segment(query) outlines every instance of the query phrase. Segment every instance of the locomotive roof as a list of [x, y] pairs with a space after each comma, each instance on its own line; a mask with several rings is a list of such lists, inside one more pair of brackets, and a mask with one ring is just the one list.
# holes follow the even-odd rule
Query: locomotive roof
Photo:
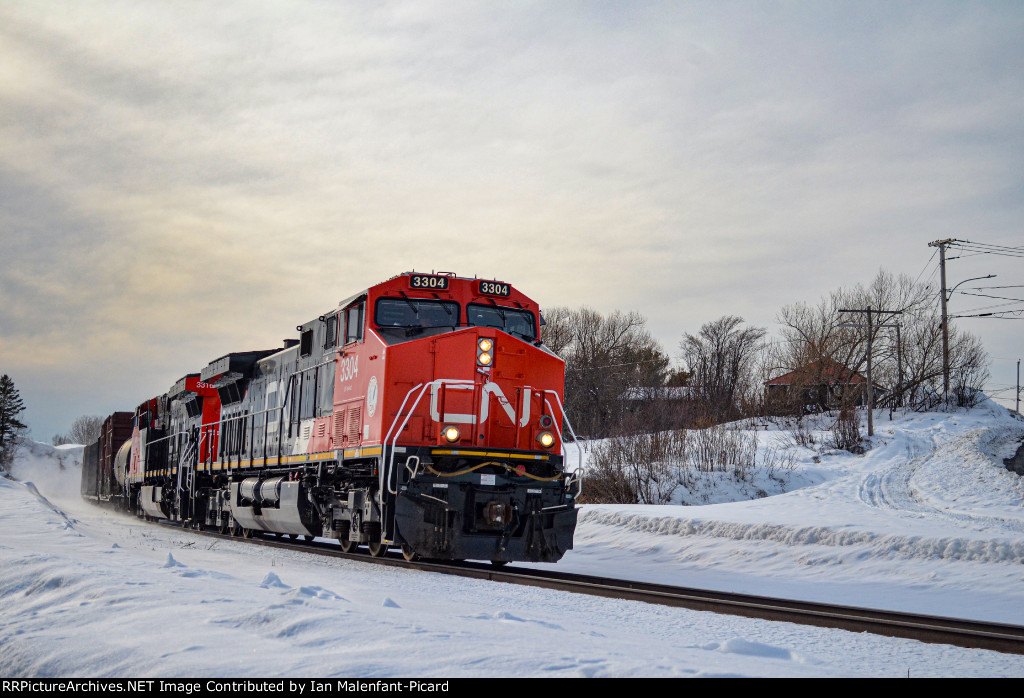
[[355, 301], [362, 297], [367, 295], [369, 289], [365, 289], [339, 302], [337, 308], [342, 308], [346, 307]]
[[[337, 307], [344, 308], [363, 297], [367, 296], [371, 291], [389, 284], [402, 277], [415, 276], [445, 277], [451, 280], [467, 282], [490, 281], [497, 283], [503, 283], [513, 289], [514, 293], [531, 304], [537, 303], [507, 282], [500, 282], [496, 279], [491, 279], [484, 277], [462, 277], [450, 272], [426, 272], [406, 271], [370, 286], [340, 301]], [[431, 291], [443, 291], [443, 289], [431, 289]], [[413, 289], [417, 290], [428, 290], [426, 289]]]
[[260, 359], [279, 351], [277, 348], [268, 350], [259, 350], [243, 352], [233, 352], [220, 357], [204, 367], [200, 373], [200, 379], [204, 382], [226, 373], [235, 373], [244, 374]]

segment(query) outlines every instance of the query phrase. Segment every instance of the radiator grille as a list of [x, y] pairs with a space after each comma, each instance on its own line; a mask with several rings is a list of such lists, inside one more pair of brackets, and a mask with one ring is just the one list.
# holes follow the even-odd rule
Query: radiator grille
[[343, 438], [345, 434], [345, 410], [340, 409], [333, 414], [333, 442], [335, 448], [340, 448], [343, 442]]
[[361, 427], [361, 406], [356, 406], [348, 409], [347, 426], [348, 445], [354, 445], [360, 443]]

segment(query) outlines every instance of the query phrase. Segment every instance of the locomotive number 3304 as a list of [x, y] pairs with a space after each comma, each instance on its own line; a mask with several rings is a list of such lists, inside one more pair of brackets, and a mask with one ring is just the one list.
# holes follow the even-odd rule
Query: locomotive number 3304
[[509, 284], [497, 282], [480, 281], [479, 292], [482, 294], [501, 296], [510, 296], [510, 288]]
[[449, 285], [449, 279], [443, 276], [421, 275], [411, 275], [409, 283], [412, 288], [447, 289]]

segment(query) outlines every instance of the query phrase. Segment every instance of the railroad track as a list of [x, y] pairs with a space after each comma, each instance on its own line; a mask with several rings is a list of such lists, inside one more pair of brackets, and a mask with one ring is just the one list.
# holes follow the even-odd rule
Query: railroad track
[[[376, 559], [365, 553], [343, 553], [333, 544], [319, 541], [307, 542], [256, 535], [246, 541], [254, 544], [396, 567], [620, 599], [768, 620], [847, 630], [949, 645], [1024, 655], [1024, 626], [1013, 625], [836, 605], [690, 588], [537, 569], [508, 567], [498, 568], [486, 563], [407, 561], [395, 551]], [[231, 540], [241, 539], [209, 531], [193, 531], [202, 535]]]

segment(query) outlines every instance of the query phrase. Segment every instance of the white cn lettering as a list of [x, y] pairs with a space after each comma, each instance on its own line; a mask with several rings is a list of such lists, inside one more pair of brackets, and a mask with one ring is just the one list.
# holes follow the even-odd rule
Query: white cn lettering
[[[469, 424], [486, 422], [489, 416], [491, 397], [494, 397], [512, 424], [516, 423], [515, 408], [506, 397], [498, 384], [494, 383], [488, 383], [482, 386], [479, 416], [471, 414], [445, 412], [442, 419], [440, 412], [439, 397], [442, 383], [446, 390], [473, 390], [475, 386], [473, 381], [460, 381], [437, 381], [431, 384], [430, 391], [430, 417], [435, 422], [442, 422], [452, 424]], [[523, 409], [519, 422], [520, 426], [524, 427], [529, 423], [530, 415], [531, 389], [527, 388], [524, 395]]]
[[[474, 386], [473, 381], [436, 381], [431, 384], [430, 393], [430, 411], [431, 419], [435, 422], [442, 422], [441, 416], [439, 413], [438, 394], [442, 383], [446, 386], [446, 390], [473, 390]], [[446, 423], [465, 424], [473, 424], [476, 420], [475, 415], [456, 413], [449, 413], [445, 412], [443, 421]]]
[[530, 417], [531, 393], [531, 388], [528, 387], [524, 389], [522, 413], [520, 421], [520, 427], [525, 427], [529, 422]]
[[480, 415], [480, 424], [487, 421], [489, 413], [490, 395], [495, 395], [499, 405], [503, 408], [510, 421], [515, 425], [516, 417], [514, 408], [509, 402], [499, 387], [496, 383], [488, 383], [483, 386], [481, 398]]

